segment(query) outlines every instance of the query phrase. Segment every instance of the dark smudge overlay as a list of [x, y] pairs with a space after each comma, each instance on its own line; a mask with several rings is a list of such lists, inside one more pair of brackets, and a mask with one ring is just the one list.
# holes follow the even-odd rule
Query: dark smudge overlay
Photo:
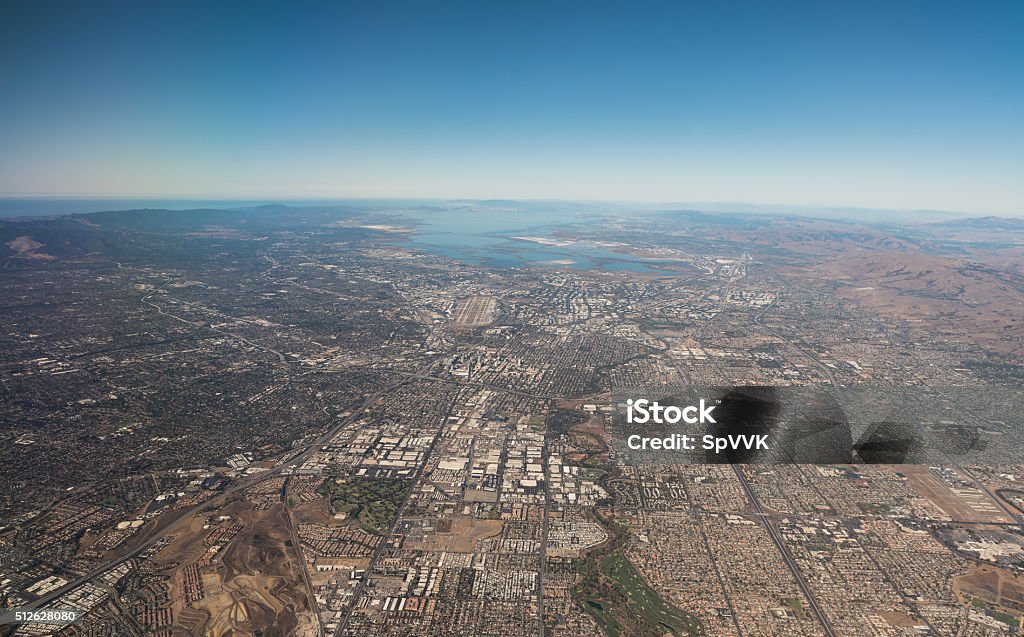
[[[655, 462], [770, 464], [940, 464], [959, 463], [997, 466], [1024, 462], [1024, 425], [1021, 412], [1022, 390], [1016, 387], [996, 386], [929, 388], [871, 386], [841, 387], [815, 385], [799, 386], [665, 387], [648, 390], [623, 390], [613, 393], [614, 415], [611, 430], [614, 450], [634, 463]], [[625, 401], [629, 398], [655, 400], [664, 406], [697, 404], [701, 398], [714, 406], [715, 424], [631, 424], [626, 421]], [[696, 450], [632, 450], [625, 443], [633, 434], [653, 438], [685, 433], [697, 437]], [[699, 447], [703, 435], [722, 437], [766, 435], [770, 449], [727, 448], [719, 453]]]

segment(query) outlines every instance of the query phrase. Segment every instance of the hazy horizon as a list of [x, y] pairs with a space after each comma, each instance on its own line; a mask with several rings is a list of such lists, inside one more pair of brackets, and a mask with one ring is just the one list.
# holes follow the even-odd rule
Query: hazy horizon
[[256, 206], [277, 205], [289, 207], [347, 205], [380, 206], [400, 206], [404, 205], [435, 206], [505, 202], [534, 206], [549, 204], [598, 208], [604, 207], [625, 213], [656, 212], [676, 208], [683, 208], [701, 212], [727, 214], [769, 214], [832, 218], [868, 222], [880, 220], [871, 217], [879, 215], [896, 215], [895, 221], [913, 220], [918, 221], [985, 217], [1024, 218], [1024, 214], [992, 214], [979, 211], [881, 208], [867, 208], [838, 205], [797, 205], [734, 201], [647, 201], [493, 197], [483, 198], [383, 197], [284, 198], [230, 197], [119, 196], [31, 195], [16, 196], [0, 194], [0, 219], [11, 219], [21, 217], [50, 216], [148, 208], [180, 211], [205, 208], [240, 209]]

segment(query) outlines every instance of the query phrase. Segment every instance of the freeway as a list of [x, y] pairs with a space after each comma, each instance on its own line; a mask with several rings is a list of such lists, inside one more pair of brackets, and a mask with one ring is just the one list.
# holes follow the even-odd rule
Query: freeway
[[309, 571], [306, 565], [301, 542], [295, 522], [289, 509], [289, 492], [293, 479], [288, 477], [282, 490], [282, 498], [285, 508], [285, 518], [288, 528], [292, 545], [299, 558], [298, 568], [301, 572], [306, 591], [306, 595], [317, 622], [318, 637], [325, 635], [325, 627], [320, 613], [315, 591]]
[[776, 298], [752, 318], [754, 324], [760, 327], [769, 334], [783, 341], [803, 356], [812, 362], [824, 375], [830, 384], [836, 386], [837, 382], [830, 368], [826, 365], [816, 356], [806, 351], [799, 345], [790, 338], [767, 326], [763, 321], [764, 316], [777, 304], [782, 295], [782, 290], [776, 291]]
[[836, 637], [836, 633], [811, 592], [798, 567], [779, 535], [777, 530], [766, 516], [753, 488], [747, 479], [740, 465], [733, 464], [732, 466], [751, 503], [782, 557], [808, 602], [809, 606], [823, 628], [828, 637]]

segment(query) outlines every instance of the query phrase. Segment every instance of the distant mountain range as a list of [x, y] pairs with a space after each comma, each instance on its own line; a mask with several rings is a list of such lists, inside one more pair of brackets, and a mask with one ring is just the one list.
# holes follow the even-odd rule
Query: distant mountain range
[[995, 230], [1024, 230], [1024, 219], [992, 216], [985, 216], [928, 223], [928, 226], [950, 229]]

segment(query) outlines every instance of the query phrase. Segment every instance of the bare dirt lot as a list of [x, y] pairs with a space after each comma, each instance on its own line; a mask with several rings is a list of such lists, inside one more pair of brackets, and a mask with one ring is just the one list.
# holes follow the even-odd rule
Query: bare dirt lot
[[969, 572], [954, 579], [953, 589], [960, 600], [966, 602], [973, 598], [999, 607], [1006, 612], [1019, 616], [1024, 613], [1024, 577], [1016, 576], [1004, 570], [993, 567], [976, 567]]
[[[283, 502], [257, 512], [247, 500], [239, 498], [222, 509], [222, 514], [231, 516], [231, 524], [241, 525], [241, 530], [230, 538], [213, 560], [209, 560], [206, 540], [212, 532], [200, 517], [175, 536], [175, 541], [160, 554], [160, 562], [169, 565], [170, 589], [176, 626], [189, 633], [214, 636], [261, 634], [268, 637], [278, 635], [315, 634], [315, 617], [310, 610], [298, 555], [291, 541], [286, 511]], [[203, 591], [202, 597], [187, 604], [181, 594], [185, 568], [199, 564]]]
[[496, 536], [502, 532], [503, 522], [499, 520], [486, 520], [467, 517], [459, 517], [438, 522], [438, 531], [429, 536], [429, 540], [422, 543], [424, 550], [467, 553], [475, 551], [478, 540]]

